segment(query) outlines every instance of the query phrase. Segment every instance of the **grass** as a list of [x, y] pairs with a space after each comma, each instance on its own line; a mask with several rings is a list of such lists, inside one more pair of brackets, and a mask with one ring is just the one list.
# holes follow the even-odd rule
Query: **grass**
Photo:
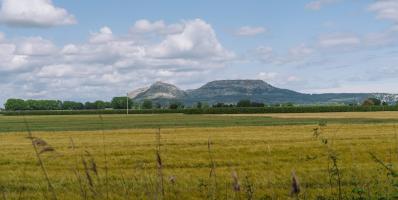
[[54, 116], [0, 116], [0, 132], [6, 132], [25, 131], [24, 118], [28, 121], [32, 131], [67, 131], [106, 130], [149, 128], [162, 128], [185, 127], [220, 127], [243, 126], [268, 126], [291, 125], [314, 125], [318, 124], [320, 120], [338, 124], [358, 124], [381, 123], [398, 123], [398, 114], [393, 115], [390, 113], [398, 113], [398, 112], [385, 112], [385, 116], [392, 116], [388, 118], [380, 118], [381, 112], [376, 112], [372, 113], [321, 113], [316, 115], [312, 114], [307, 117], [296, 117], [289, 114], [273, 114], [268, 116], [258, 115], [195, 115], [173, 114], [137, 115], [103, 115], [103, 121], [97, 115], [76, 115]]
[[[246, 124], [253, 120], [249, 125], [235, 125], [228, 120], [238, 120], [231, 116], [213, 116], [217, 119], [206, 119], [210, 116], [199, 116], [187, 119], [186, 123], [191, 120], [189, 125], [181, 123], [173, 128], [171, 119], [183, 119], [184, 115], [131, 116], [123, 121], [138, 124], [135, 120], [153, 119], [154, 122], [165, 125], [162, 129], [148, 127], [142, 128], [116, 129], [108, 123], [122, 121], [124, 116], [115, 117], [103, 116], [104, 130], [79, 130], [84, 122], [76, 123], [83, 119], [101, 124], [98, 116], [39, 117], [27, 117], [31, 130], [31, 137], [27, 138], [29, 132], [21, 131], [0, 134], [0, 199], [55, 199], [97, 199], [392, 199], [398, 190], [395, 186], [396, 176], [395, 170], [398, 163], [398, 145], [397, 126], [388, 119], [373, 119], [370, 112], [368, 117], [349, 120], [336, 118], [327, 123], [318, 123], [320, 119], [299, 119], [309, 122], [302, 124], [286, 123], [281, 125], [263, 126], [256, 123], [279, 119], [266, 117], [242, 116]], [[31, 145], [43, 148], [49, 146], [55, 151], [34, 151]], [[58, 128], [51, 126], [60, 126], [62, 120], [74, 120]], [[69, 130], [67, 124], [74, 124]], [[51, 120], [45, 125], [45, 119]], [[46, 129], [39, 129], [46, 125]]]

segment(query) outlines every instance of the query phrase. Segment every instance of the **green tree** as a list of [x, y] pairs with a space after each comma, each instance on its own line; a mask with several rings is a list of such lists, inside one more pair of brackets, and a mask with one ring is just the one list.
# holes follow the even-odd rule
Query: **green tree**
[[196, 107], [196, 108], [201, 109], [202, 107], [202, 102], [197, 102]]
[[61, 110], [62, 108], [62, 102], [58, 100], [28, 100], [26, 101], [25, 101], [27, 105], [27, 109], [30, 110]]
[[28, 108], [27, 105], [25, 101], [21, 99], [8, 99], [4, 105], [6, 110], [14, 111], [19, 110], [26, 110]]
[[237, 103], [237, 107], [251, 107], [251, 101], [249, 100], [241, 100]]
[[89, 110], [93, 110], [96, 109], [96, 104], [92, 102], [87, 102], [84, 104], [84, 108]]
[[113, 109], [126, 109], [127, 105], [127, 100], [128, 102], [129, 108], [130, 110], [133, 106], [133, 102], [132, 99], [128, 98], [125, 96], [123, 97], [114, 97], [111, 102], [111, 105]]
[[62, 105], [62, 109], [65, 110], [80, 110], [84, 109], [84, 104], [79, 102], [69, 101], [64, 101]]
[[103, 101], [98, 100], [94, 102], [96, 109], [105, 109], [106, 107], [106, 103]]
[[144, 100], [142, 104], [142, 108], [145, 109], [152, 109], [153, 108], [153, 104], [151, 100]]
[[176, 101], [172, 102], [170, 102], [169, 105], [169, 109], [180, 109], [184, 108], [184, 104], [180, 102]]

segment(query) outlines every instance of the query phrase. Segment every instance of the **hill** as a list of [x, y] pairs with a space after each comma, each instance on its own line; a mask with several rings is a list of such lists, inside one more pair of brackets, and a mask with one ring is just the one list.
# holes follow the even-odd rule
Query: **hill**
[[315, 94], [306, 94], [287, 89], [277, 88], [261, 80], [216, 80], [208, 83], [199, 88], [186, 91], [179, 89], [178, 87], [171, 84], [161, 82], [157, 82], [149, 87], [136, 90], [129, 93], [130, 97], [139, 102], [148, 99], [158, 103], [165, 104], [174, 101], [178, 101], [188, 105], [191, 105], [197, 102], [206, 102], [210, 104], [221, 103], [237, 103], [239, 100], [246, 99], [257, 102], [264, 102], [270, 104], [291, 102], [298, 104], [316, 104], [343, 103], [355, 103], [360, 102], [369, 97], [375, 97], [387, 102], [396, 102], [398, 99], [398, 95], [394, 94], [378, 93], [337, 93]]

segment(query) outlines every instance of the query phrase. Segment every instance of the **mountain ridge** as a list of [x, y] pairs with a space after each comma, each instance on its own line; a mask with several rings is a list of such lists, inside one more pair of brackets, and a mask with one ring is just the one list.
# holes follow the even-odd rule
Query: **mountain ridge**
[[398, 94], [380, 93], [336, 93], [310, 94], [302, 93], [292, 90], [280, 88], [274, 86], [262, 80], [257, 80], [243, 79], [241, 80], [217, 80], [209, 82], [196, 89], [187, 90], [183, 90], [172, 84], [161, 82], [157, 82], [148, 87], [140, 88], [129, 93], [129, 97], [136, 101], [140, 102], [146, 99], [162, 104], [167, 104], [171, 102], [181, 102], [187, 105], [192, 105], [198, 102], [206, 102], [210, 104], [221, 103], [225, 103], [234, 104], [243, 99], [248, 99], [252, 101], [269, 103], [273, 104], [278, 103], [285, 103], [290, 102], [298, 104], [314, 104], [343, 103], [357, 103], [362, 102], [365, 98], [375, 97], [390, 103], [398, 101]]

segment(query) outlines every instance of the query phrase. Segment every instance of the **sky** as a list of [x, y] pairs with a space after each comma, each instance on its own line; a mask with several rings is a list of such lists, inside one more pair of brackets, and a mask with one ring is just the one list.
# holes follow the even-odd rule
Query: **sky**
[[398, 0], [250, 0], [244, 1], [216, 0], [186, 1], [134, 0], [0, 0], [0, 106], [9, 98], [74, 100], [78, 101], [109, 100], [115, 96], [123, 96], [129, 91], [160, 81], [171, 83], [183, 89], [196, 88], [212, 80], [235, 79], [261, 79], [277, 87], [309, 93], [344, 92], [379, 92], [398, 93]]

